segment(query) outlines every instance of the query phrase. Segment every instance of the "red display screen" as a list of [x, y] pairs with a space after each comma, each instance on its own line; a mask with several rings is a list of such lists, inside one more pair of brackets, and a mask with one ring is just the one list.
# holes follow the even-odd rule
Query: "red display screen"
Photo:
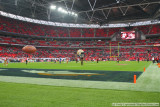
[[122, 32], [121, 33], [121, 37], [123, 40], [130, 39], [135, 39], [135, 31], [124, 31]]

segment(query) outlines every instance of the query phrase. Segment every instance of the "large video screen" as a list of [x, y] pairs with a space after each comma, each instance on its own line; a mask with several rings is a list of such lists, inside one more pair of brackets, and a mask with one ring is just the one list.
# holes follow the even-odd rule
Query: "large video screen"
[[131, 39], [135, 39], [135, 31], [122, 31], [121, 34], [121, 39], [126, 40]]

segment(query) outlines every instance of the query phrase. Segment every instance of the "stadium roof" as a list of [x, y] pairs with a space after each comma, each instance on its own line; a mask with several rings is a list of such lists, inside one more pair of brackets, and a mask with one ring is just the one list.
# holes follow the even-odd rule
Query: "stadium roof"
[[[1, 11], [17, 15], [35, 19], [48, 21], [65, 23], [86, 24], [97, 24], [102, 25], [110, 23], [133, 23], [139, 21], [145, 21], [150, 20], [159, 19], [160, 15], [160, 0], [0, 0], [0, 11]], [[56, 6], [56, 8], [54, 9], [50, 9], [51, 5]], [[73, 12], [79, 16], [75, 16], [71, 14], [68, 14], [70, 12], [71, 13]], [[57, 10], [61, 10], [59, 8], [63, 9], [64, 13], [59, 11]], [[66, 10], [67, 14], [65, 14]]]

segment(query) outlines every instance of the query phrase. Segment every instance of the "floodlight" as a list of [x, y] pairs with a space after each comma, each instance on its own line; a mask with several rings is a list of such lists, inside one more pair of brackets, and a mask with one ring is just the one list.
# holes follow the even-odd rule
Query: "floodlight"
[[59, 11], [66, 14], [68, 13], [66, 10], [60, 7], [59, 6], [58, 11]]
[[59, 6], [58, 11], [62, 12], [64, 10], [60, 7]]
[[77, 18], [78, 14], [76, 14], [76, 13], [72, 11], [68, 11], [60, 7], [59, 6], [58, 11], [62, 13], [67, 14], [74, 16], [76, 16]]
[[66, 10], [62, 10], [63, 13], [67, 14], [68, 12]]
[[55, 10], [56, 8], [56, 6], [55, 5], [51, 5], [50, 8], [50, 9]]
[[75, 14], [76, 18], [78, 15], [79, 14]]
[[72, 15], [74, 15], [74, 12], [71, 12]]

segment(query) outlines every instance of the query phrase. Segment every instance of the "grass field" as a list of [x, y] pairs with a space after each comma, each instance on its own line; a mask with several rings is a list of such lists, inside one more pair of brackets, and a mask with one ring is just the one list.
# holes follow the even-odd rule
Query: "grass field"
[[[0, 65], [2, 68], [24, 68], [31, 69], [29, 68], [40, 69], [57, 69], [80, 70], [95, 70], [118, 71], [143, 71], [146, 67], [146, 72], [143, 73], [137, 81], [137, 84], [130, 83], [110, 82], [99, 82], [81, 81], [77, 82], [73, 80], [72, 81], [60, 80], [62, 81], [51, 79], [53, 80], [46, 79], [45, 83], [43, 79], [43, 85], [35, 85], [34, 81], [31, 77], [28, 81], [26, 78], [18, 83], [10, 83], [15, 81], [15, 77], [9, 80], [10, 77], [4, 76], [5, 79], [9, 81], [5, 82], [0, 82], [0, 107], [57, 107], [111, 107], [113, 103], [160, 103], [160, 91], [159, 93], [160, 88], [159, 83], [160, 85], [160, 74], [158, 70], [160, 70], [157, 66], [152, 64], [149, 62], [141, 61], [140, 63], [133, 61], [121, 61], [119, 64], [114, 61], [108, 62], [99, 62], [98, 64], [95, 62], [85, 62], [83, 67], [79, 63], [71, 62], [68, 64], [64, 63], [60, 64], [51, 63], [42, 62], [44, 63], [29, 63], [27, 66], [23, 63], [11, 63], [6, 67], [1, 64]], [[50, 86], [46, 83], [51, 83], [52, 81], [55, 85], [57, 82], [57, 86]], [[41, 82], [37, 78], [35, 82]], [[33, 82], [33, 84], [27, 83], [27, 81]], [[101, 89], [94, 89], [94, 87], [98, 87]], [[64, 82], [64, 86], [63, 83], [58, 83], [58, 82]], [[78, 87], [80, 88], [74, 88], [74, 86]], [[67, 86], [69, 87], [62, 87]], [[40, 84], [42, 83], [37, 83]]]
[[160, 94], [155, 92], [146, 92], [126, 91], [106, 90], [94, 89], [74, 88], [64, 87], [46, 86], [34, 85], [26, 84], [8, 83], [0, 82], [0, 107], [108, 107], [112, 106], [112, 103], [139, 103], [137, 102], [142, 103], [142, 102], [149, 103], [154, 102], [158, 103], [160, 98]]
[[99, 62], [98, 64], [95, 62], [84, 62], [84, 65], [82, 66], [81, 67], [80, 63], [73, 62], [69, 62], [69, 64], [65, 63], [59, 64], [60, 63], [46, 62], [30, 63], [29, 62], [27, 66], [23, 63], [11, 63], [6, 67], [1, 64], [0, 66], [3, 68], [27, 68], [30, 69], [28, 68], [41, 69], [59, 69], [76, 70], [98, 70], [115, 71], [144, 71], [144, 67], [147, 68], [151, 62], [142, 61], [139, 63], [135, 61], [120, 61], [120, 63], [118, 63], [115, 61], [109, 61], [105, 62]]

